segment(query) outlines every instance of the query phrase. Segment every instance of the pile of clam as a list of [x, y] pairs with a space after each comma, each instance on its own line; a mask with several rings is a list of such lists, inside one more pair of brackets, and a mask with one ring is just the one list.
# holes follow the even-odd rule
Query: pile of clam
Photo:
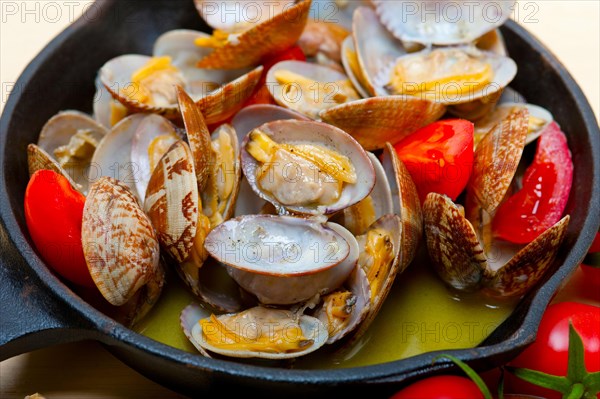
[[[180, 321], [185, 334], [202, 354], [280, 359], [305, 355], [326, 344], [358, 340], [378, 313], [396, 277], [411, 263], [424, 236], [436, 271], [453, 288], [469, 290], [481, 287], [494, 296], [520, 296], [538, 281], [554, 259], [568, 223], [568, 216], [526, 247], [513, 246], [495, 268], [485, 252], [492, 246], [489, 226], [499, 204], [511, 188], [524, 147], [552, 125], [552, 116], [541, 108], [521, 103], [499, 104], [500, 95], [516, 74], [516, 64], [507, 56], [498, 28], [508, 17], [513, 2], [503, 2], [493, 23], [480, 16], [486, 1], [477, 2], [474, 20], [444, 21], [403, 14], [403, 1], [309, 1], [254, 2], [254, 14], [233, 18], [229, 5], [240, 7], [240, 2], [196, 0], [197, 9], [214, 34], [188, 30], [169, 31], [156, 40], [152, 56], [129, 54], [108, 61], [99, 71], [93, 117], [74, 111], [60, 112], [43, 127], [38, 143], [28, 147], [30, 174], [39, 169], [52, 169], [68, 177], [73, 187], [87, 196], [82, 231], [86, 261], [99, 291], [110, 304], [127, 309], [130, 324], [142, 318], [159, 299], [167, 267], [174, 269], [198, 301], [182, 310]], [[468, 188], [466, 210], [443, 195], [431, 193], [422, 208], [413, 180], [392, 145], [447, 113], [475, 121], [477, 146], [473, 176]], [[263, 72], [262, 59], [299, 43], [307, 57], [307, 61], [281, 61]], [[244, 105], [263, 83], [278, 105]], [[313, 18], [331, 7], [336, 6], [338, 23]]]

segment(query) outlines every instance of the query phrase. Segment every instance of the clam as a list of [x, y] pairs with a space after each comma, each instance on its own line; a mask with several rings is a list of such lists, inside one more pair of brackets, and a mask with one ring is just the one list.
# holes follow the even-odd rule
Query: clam
[[95, 120], [106, 128], [110, 129], [129, 114], [128, 109], [111, 95], [98, 76], [95, 81], [96, 92], [94, 96], [93, 111], [93, 115]]
[[289, 359], [306, 355], [318, 349], [324, 345], [328, 337], [326, 327], [316, 318], [288, 310], [268, 308], [259, 306], [248, 309], [238, 313], [217, 315], [211, 314], [193, 303], [182, 311], [180, 319], [185, 335], [202, 354], [214, 353], [230, 357], [242, 358]]
[[242, 167], [245, 175], [256, 194], [270, 202], [281, 211], [287, 210], [293, 213], [315, 215], [323, 214], [328, 215], [350, 206], [360, 201], [370, 193], [375, 184], [375, 174], [372, 163], [364, 150], [351, 136], [339, 129], [327, 124], [309, 121], [283, 120], [264, 124], [247, 135], [242, 144]]
[[[283, 51], [296, 43], [303, 31], [309, 15], [311, 0], [298, 0], [293, 2], [289, 1], [264, 3], [256, 2], [249, 5], [254, 9], [251, 14], [247, 4], [234, 1], [224, 2], [199, 1], [197, 4], [201, 14], [209, 24], [216, 28], [213, 34], [212, 46], [215, 50], [197, 63], [198, 68], [221, 69], [238, 69], [258, 65], [265, 56]], [[229, 3], [237, 9], [238, 13], [230, 13], [227, 7]], [[210, 13], [207, 7], [212, 7]]]
[[319, 115], [322, 121], [338, 127], [353, 136], [365, 149], [370, 151], [384, 148], [386, 141], [394, 144], [419, 129], [437, 120], [445, 113], [446, 107], [442, 104], [421, 98], [404, 95], [375, 97], [349, 102], [321, 111]]
[[[375, 92], [380, 95], [399, 94], [406, 94], [428, 99], [448, 105], [468, 104], [464, 110], [479, 109], [473, 105], [474, 101], [494, 106], [501, 92], [516, 75], [517, 68], [515, 63], [512, 59], [489, 52], [479, 50], [473, 47], [457, 47], [428, 49], [415, 53], [405, 55], [384, 67], [376, 77], [374, 82]], [[457, 112], [461, 109], [455, 108]]]
[[[375, 79], [383, 69], [405, 54], [407, 54], [407, 50], [390, 33], [381, 23], [373, 10], [366, 7], [359, 7], [354, 11], [352, 23], [353, 25], [353, 42], [356, 54], [356, 60], [358, 63], [358, 68], [353, 68], [353, 73], [361, 84], [363, 91], [367, 92], [370, 96], [376, 95], [375, 84]], [[353, 65], [351, 53], [343, 52], [342, 58], [349, 57], [345, 59], [349, 65]]]
[[211, 256], [227, 266], [228, 272], [239, 285], [257, 297], [262, 304], [288, 305], [306, 301], [317, 295], [324, 295], [338, 288], [347, 278], [356, 264], [358, 257], [358, 245], [353, 235], [340, 225], [331, 222], [323, 224], [315, 220], [286, 216], [260, 215], [246, 215], [225, 222], [214, 228], [206, 237], [205, 248]]
[[552, 114], [544, 108], [532, 104], [508, 102], [499, 105], [490, 113], [483, 118], [475, 122], [475, 131], [474, 142], [476, 147], [481, 140], [496, 124], [507, 116], [512, 110], [524, 108], [528, 110], [529, 116], [528, 131], [526, 141], [527, 145], [540, 137], [553, 120]]
[[209, 123], [216, 123], [226, 119], [238, 110], [251, 95], [262, 74], [262, 67], [257, 68], [229, 82], [211, 82], [209, 75], [203, 76], [200, 70], [193, 70], [179, 58], [175, 58], [181, 67], [174, 66], [171, 56], [152, 57], [144, 55], [128, 54], [111, 59], [100, 68], [99, 79], [114, 99], [121, 103], [130, 113], [137, 113], [142, 112], [159, 114], [168, 119], [180, 119], [176, 87], [180, 86], [190, 93], [206, 116]]
[[407, 168], [399, 158], [396, 152], [390, 143], [386, 143], [386, 147], [383, 150], [381, 159], [382, 165], [388, 178], [392, 195], [392, 202], [394, 209], [393, 213], [399, 216], [401, 221], [400, 250], [401, 258], [398, 272], [404, 271], [414, 258], [420, 243], [423, 232], [423, 215], [417, 189]]
[[283, 61], [274, 65], [267, 74], [266, 82], [268, 90], [279, 105], [292, 109], [313, 119], [318, 119], [320, 111], [360, 98], [349, 79], [344, 73], [329, 67], [301, 61]]
[[159, 161], [151, 176], [145, 196], [144, 207], [157, 232], [161, 246], [178, 263], [176, 269], [182, 279], [195, 295], [201, 298], [210, 298], [201, 279], [200, 270], [208, 256], [204, 248], [204, 241], [210, 229], [232, 216], [238, 192], [241, 173], [236, 133], [230, 125], [223, 125], [214, 132], [211, 138], [199, 108], [182, 88], [178, 88], [178, 100], [189, 144], [180, 140], [174, 143]]
[[372, 87], [368, 82], [366, 77], [362, 70], [358, 60], [358, 57], [354, 43], [353, 38], [350, 36], [343, 41], [341, 49], [341, 61], [345, 72], [352, 83], [356, 91], [364, 98], [371, 96], [370, 88]]
[[333, 343], [351, 334], [354, 341], [361, 337], [376, 316], [389, 292], [396, 277], [401, 270], [401, 245], [402, 226], [400, 216], [389, 214], [383, 216], [371, 225], [364, 234], [357, 237], [360, 253], [357, 267], [345, 284], [345, 289], [337, 291], [324, 297], [321, 307], [317, 310], [316, 315], [328, 326], [329, 336], [328, 343]]
[[35, 144], [29, 144], [27, 148], [28, 171], [30, 176], [39, 170], [51, 170], [65, 177], [73, 188], [82, 193], [83, 188], [71, 178], [68, 172], [62, 168], [52, 156]]
[[375, 9], [383, 25], [397, 38], [405, 42], [415, 42], [427, 45], [453, 45], [466, 43], [474, 41], [486, 33], [502, 25], [510, 16], [514, 8], [515, 1], [500, 1], [485, 0], [474, 3], [467, 1], [445, 2], [437, 0], [425, 0], [417, 3], [410, 1], [396, 1], [374, 0]]
[[[292, 110], [275, 105], [265, 104], [258, 104], [245, 107], [232, 119], [231, 123], [238, 136], [238, 142], [242, 142], [248, 133], [265, 123], [280, 120], [292, 119], [301, 120], [310, 120], [305, 116]], [[234, 215], [239, 216], [249, 214], [256, 214], [261, 213], [267, 202], [255, 194], [246, 178], [242, 176], [239, 184], [240, 190], [239, 198], [242, 200], [236, 201]]]
[[108, 132], [105, 128], [88, 115], [77, 111], [63, 111], [50, 118], [41, 130], [37, 144], [37, 148], [31, 147], [30, 156], [30, 173], [44, 164], [54, 170], [58, 165], [75, 184], [73, 186], [85, 194], [88, 189], [88, 173], [92, 161], [92, 157], [101, 141]]
[[568, 215], [543, 233], [534, 241], [523, 247], [494, 243], [503, 255], [487, 256], [483, 246], [480, 242], [473, 226], [464, 216], [464, 212], [447, 197], [436, 193], [429, 193], [424, 204], [425, 231], [428, 251], [437, 272], [446, 283], [455, 289], [467, 291], [482, 289], [486, 294], [496, 297], [514, 297], [523, 295], [539, 281], [550, 267], [555, 258], [564, 239], [570, 218]]
[[113, 306], [131, 306], [132, 312], [129, 316], [129, 320], [132, 324], [144, 316], [159, 298], [164, 282], [164, 272], [159, 261], [159, 244], [149, 219], [142, 210], [132, 192], [123, 183], [108, 177], [102, 177], [91, 186], [84, 207], [82, 223], [82, 243], [85, 257], [91, 276], [103, 297]]

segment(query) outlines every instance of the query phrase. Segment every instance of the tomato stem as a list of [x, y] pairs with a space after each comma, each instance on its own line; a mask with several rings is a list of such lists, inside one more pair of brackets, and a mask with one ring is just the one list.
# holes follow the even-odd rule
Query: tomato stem
[[437, 357], [432, 361], [434, 362], [442, 358], [447, 358], [453, 362], [464, 371], [467, 375], [478, 387], [484, 396], [485, 399], [493, 399], [491, 394], [487, 386], [481, 377], [468, 365], [462, 361], [451, 355], [443, 354]]
[[580, 383], [576, 383], [578, 384], [574, 384], [571, 388], [571, 391], [566, 395], [563, 397], [566, 399], [578, 399], [582, 398], [585, 392], [585, 387]]

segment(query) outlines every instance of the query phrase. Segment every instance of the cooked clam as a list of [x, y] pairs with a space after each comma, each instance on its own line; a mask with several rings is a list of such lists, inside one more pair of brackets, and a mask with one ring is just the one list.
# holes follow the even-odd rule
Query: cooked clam
[[283, 61], [274, 65], [267, 74], [267, 86], [272, 96], [279, 105], [292, 109], [313, 119], [318, 119], [320, 111], [360, 98], [348, 77], [341, 72], [330, 67], [299, 61]]
[[132, 192], [123, 183], [108, 177], [102, 177], [91, 186], [84, 207], [82, 225], [82, 241], [85, 258], [92, 278], [101, 293], [108, 302], [116, 306], [122, 306], [131, 301], [135, 301], [133, 312], [129, 317], [132, 324], [143, 316], [158, 301], [164, 282], [164, 272], [159, 261], [159, 244], [149, 219], [142, 210]]
[[346, 279], [356, 264], [358, 257], [358, 245], [352, 234], [341, 226], [334, 223], [321, 223], [314, 220], [285, 216], [259, 215], [247, 215], [224, 222], [215, 228], [206, 236], [205, 247], [211, 256], [227, 266], [228, 273], [247, 291], [257, 296], [261, 303], [285, 305], [305, 301], [319, 294], [326, 294], [338, 288]]
[[261, 306], [250, 308], [239, 313], [218, 315], [212, 314], [193, 304], [182, 310], [181, 321], [185, 334], [196, 347], [203, 353], [211, 352], [230, 357], [245, 358], [254, 357], [268, 359], [287, 359], [306, 355], [320, 348], [326, 341], [328, 337], [326, 327], [316, 318], [288, 310], [267, 308]]
[[35, 151], [36, 159], [47, 154], [59, 166], [67, 173], [68, 177], [76, 183], [75, 187], [85, 194], [88, 189], [88, 174], [94, 153], [107, 132], [106, 128], [87, 115], [77, 111], [63, 111], [50, 118], [41, 130], [37, 145], [45, 154]]
[[264, 124], [247, 135], [242, 144], [242, 167], [245, 175], [253, 189], [260, 197], [272, 203], [278, 208], [301, 214], [331, 214], [357, 203], [368, 195], [375, 184], [375, 173], [372, 164], [363, 148], [348, 134], [330, 125], [318, 122], [283, 120]]

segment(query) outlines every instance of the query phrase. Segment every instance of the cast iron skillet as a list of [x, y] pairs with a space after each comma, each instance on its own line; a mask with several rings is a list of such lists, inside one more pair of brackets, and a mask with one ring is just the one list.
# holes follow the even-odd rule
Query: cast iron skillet
[[[108, 60], [123, 53], [150, 53], [155, 39], [163, 32], [177, 28], [206, 30], [191, 1], [123, 1], [107, 0], [98, 3], [46, 47], [31, 63], [20, 78], [8, 102], [0, 123], [0, 211], [2, 226], [0, 230], [0, 302], [3, 306], [0, 321], [0, 360], [25, 352], [61, 343], [90, 339], [99, 340], [119, 359], [151, 379], [179, 392], [193, 395], [207, 391], [225, 393], [242, 388], [255, 389], [267, 396], [284, 394], [288, 396], [358, 394], [364, 393], [388, 395], [400, 385], [422, 375], [446, 371], [454, 366], [448, 363], [432, 363], [435, 352], [403, 360], [373, 366], [331, 371], [285, 370], [246, 365], [234, 362], [204, 358], [160, 343], [131, 331], [88, 305], [50, 272], [37, 255], [28, 236], [23, 213], [23, 197], [28, 177], [26, 158], [26, 144], [36, 141], [40, 129], [49, 117], [61, 110], [74, 109], [91, 112], [95, 76], [101, 65]], [[552, 271], [543, 282], [523, 299], [509, 319], [497, 328], [489, 338], [476, 349], [448, 351], [479, 369], [489, 369], [512, 358], [534, 339], [541, 315], [555, 292], [581, 261], [599, 225], [600, 193], [600, 133], [592, 111], [580, 89], [559, 61], [533, 37], [511, 20], [502, 29], [511, 56], [518, 62], [519, 72], [512, 86], [531, 102], [549, 109], [568, 135], [575, 165], [574, 183], [567, 210], [572, 216], [566, 240]]]

